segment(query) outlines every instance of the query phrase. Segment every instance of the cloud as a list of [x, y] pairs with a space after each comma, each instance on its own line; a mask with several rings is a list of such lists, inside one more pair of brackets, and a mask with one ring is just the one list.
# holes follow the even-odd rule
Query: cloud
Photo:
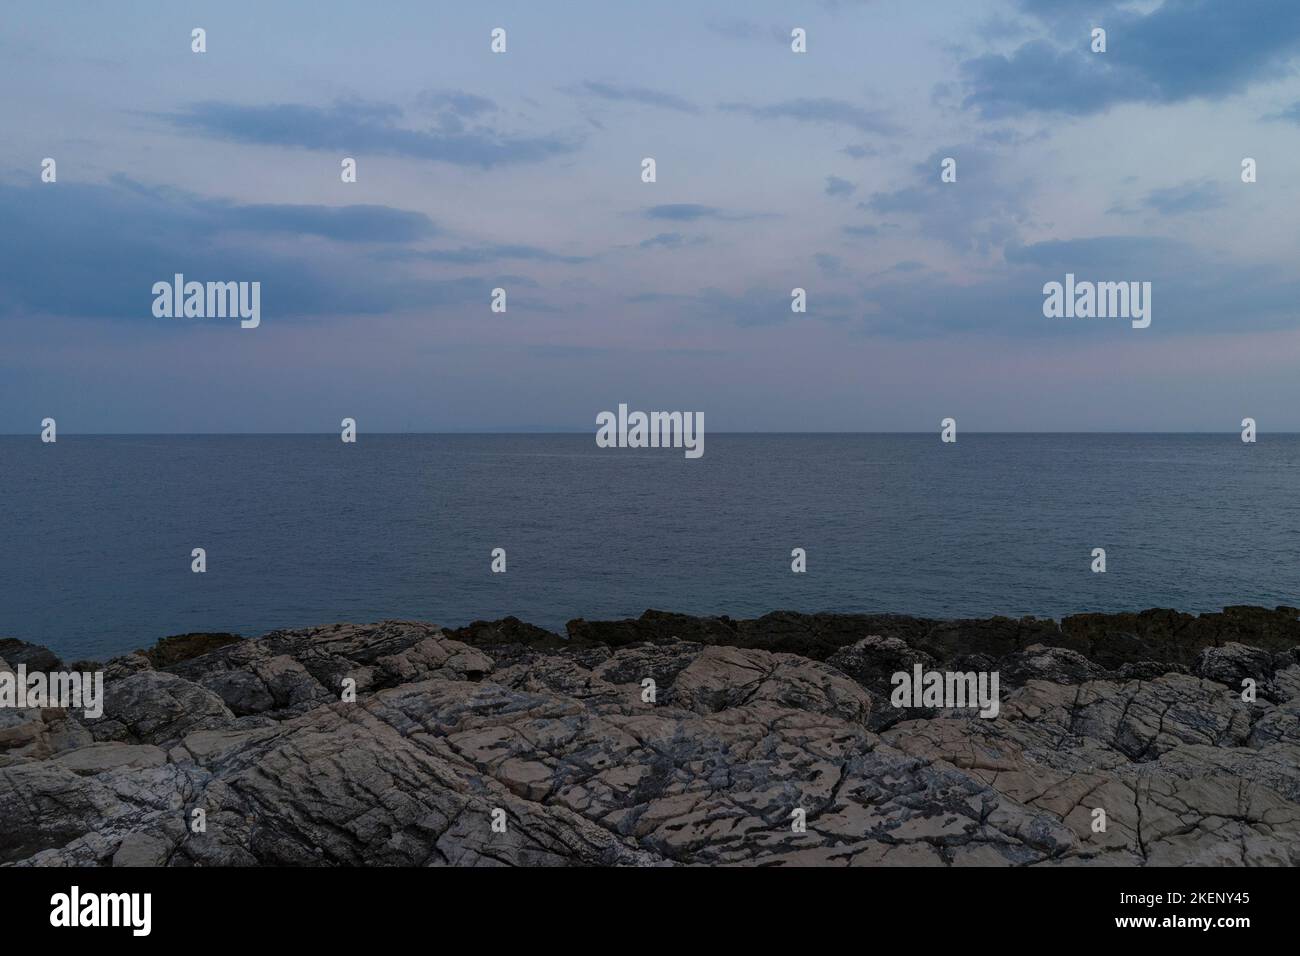
[[824, 97], [820, 98], [801, 98], [763, 106], [741, 103], [721, 103], [719, 108], [725, 111], [743, 113], [760, 120], [790, 120], [828, 125], [846, 126], [863, 132], [880, 133], [893, 133], [898, 129], [877, 111], [868, 110], [838, 99]]
[[520, 244], [507, 244], [501, 243], [451, 249], [427, 250], [403, 250], [378, 257], [390, 260], [419, 261], [471, 265], [483, 264], [508, 260], [521, 260], [568, 264], [579, 264], [591, 261], [591, 257], [558, 254], [542, 248]]
[[698, 113], [699, 109], [696, 105], [679, 96], [642, 87], [591, 81], [586, 81], [579, 85], [579, 90], [588, 95], [615, 102], [630, 102], [648, 106], [688, 113]]
[[[967, 144], [938, 149], [913, 168], [909, 184], [893, 191], [873, 193], [866, 203], [867, 209], [878, 214], [901, 214], [914, 220], [921, 235], [940, 240], [957, 248], [983, 253], [1015, 239], [1020, 225], [1028, 219], [1027, 204], [1030, 184], [1019, 178], [1009, 178], [1008, 166], [998, 153], [985, 147]], [[945, 183], [940, 180], [941, 161], [950, 157], [957, 161], [957, 182]]]
[[1023, 11], [1049, 21], [1058, 20], [1083, 14], [1098, 14], [1104, 12], [1108, 13], [1116, 7], [1123, 6], [1128, 0], [1018, 0], [1017, 6]]
[[1285, 109], [1275, 113], [1269, 114], [1263, 118], [1267, 120], [1280, 120], [1300, 124], [1300, 100]]
[[1163, 237], [1119, 236], [1101, 236], [1063, 240], [1046, 240], [1027, 245], [1010, 244], [1003, 252], [1007, 263], [1079, 272], [1113, 272], [1127, 274], [1135, 268], [1161, 272], [1174, 267], [1191, 255], [1191, 249], [1181, 242]]
[[849, 181], [833, 175], [831, 175], [826, 178], [825, 194], [829, 196], [847, 196], [853, 193], [856, 189], [856, 185]]
[[650, 219], [686, 222], [692, 222], [706, 219], [720, 221], [744, 221], [759, 218], [756, 214], [732, 213], [707, 205], [691, 203], [678, 203], [674, 204], [662, 204], [647, 208], [644, 212], [645, 217]]
[[[961, 70], [969, 92], [964, 103], [987, 117], [1018, 115], [1039, 110], [1086, 116], [1125, 102], [1175, 103], [1195, 98], [1216, 99], [1243, 92], [1253, 84], [1283, 76], [1300, 50], [1300, 5], [1290, 0], [1258, 0], [1250, 5], [1249, 16], [1237, 5], [1211, 0], [1167, 0], [1146, 14], [1113, 8], [1101, 17], [1086, 4], [1071, 2], [1026, 2], [1022, 7], [1051, 25], [1055, 39], [1030, 41], [1008, 55], [988, 54], [965, 61]], [[1090, 24], [1107, 28], [1108, 51], [1097, 55], [1090, 51]]]
[[422, 106], [438, 110], [446, 110], [463, 117], [473, 117], [498, 110], [497, 104], [488, 98], [458, 90], [431, 90], [421, 93], [417, 98], [417, 103]]
[[465, 122], [483, 110], [465, 104], [442, 111], [434, 128], [421, 130], [399, 125], [403, 111], [391, 105], [340, 102], [326, 108], [289, 104], [253, 106], [207, 101], [161, 117], [177, 128], [232, 142], [342, 152], [345, 156], [375, 153], [482, 168], [511, 164], [539, 162], [576, 151], [581, 142], [569, 135], [553, 134], [534, 136], [507, 134], [482, 125], [470, 126]]
[[879, 150], [873, 147], [863, 144], [852, 144], [843, 148], [841, 152], [855, 159], [874, 157], [879, 155]]
[[1089, 57], [1106, 56], [1060, 50], [1045, 41], [1039, 40], [1024, 45], [1009, 56], [989, 54], [964, 62], [960, 68], [969, 91], [962, 105], [975, 108], [986, 118], [1006, 117], [1034, 111], [1056, 111], [1080, 115], [1094, 113], [1125, 99], [1148, 99], [1155, 89], [1141, 77], [1124, 70], [1110, 67]]
[[[1294, 302], [1300, 294], [1300, 282], [1289, 268], [1231, 261], [1175, 240], [1144, 236], [1096, 236], [1008, 246], [1004, 265], [989, 269], [970, 280], [957, 281], [925, 269], [883, 276], [863, 292], [864, 329], [874, 333], [905, 338], [941, 337], [955, 332], [1016, 337], [1146, 335], [1169, 335], [1294, 327]], [[1067, 272], [1087, 281], [1148, 281], [1152, 283], [1152, 324], [1149, 330], [1133, 333], [1127, 323], [1109, 320], [1047, 319], [1042, 315], [1043, 283], [1062, 280]]]
[[833, 255], [822, 253], [816, 253], [813, 258], [816, 264], [823, 273], [829, 276], [838, 276], [844, 273], [843, 263], [841, 259]]
[[340, 207], [276, 204], [241, 205], [230, 203], [203, 202], [198, 205], [219, 214], [225, 228], [250, 230], [258, 232], [317, 236], [343, 242], [408, 242], [431, 235], [437, 231], [425, 214], [373, 205], [357, 205]]
[[1221, 184], [1211, 180], [1204, 180], [1171, 187], [1159, 188], [1151, 191], [1139, 201], [1137, 209], [1118, 204], [1110, 208], [1107, 212], [1129, 214], [1143, 210], [1151, 210], [1166, 216], [1180, 215], [1192, 212], [1202, 212], [1221, 207], [1226, 203], [1225, 190]]
[[217, 198], [207, 198], [171, 187], [145, 185], [122, 175], [115, 175], [109, 180], [125, 197], [134, 194], [146, 206], [169, 205], [176, 227], [182, 225], [203, 238], [222, 232], [244, 232], [322, 237], [336, 241], [403, 243], [431, 236], [439, 232], [434, 223], [423, 213], [370, 204], [335, 206], [292, 204], [245, 204]]
[[662, 219], [678, 221], [694, 221], [706, 218], [722, 218], [722, 212], [716, 208], [698, 204], [665, 204], [652, 207], [646, 210], [646, 217], [654, 219]]
[[639, 247], [644, 249], [655, 248], [678, 248], [688, 245], [699, 245], [708, 241], [703, 237], [688, 238], [677, 232], [670, 233], [659, 233], [640, 242]]
[[691, 293], [648, 292], [629, 296], [626, 301], [636, 304], [671, 304], [680, 315], [702, 322], [726, 321], [738, 327], [774, 326], [794, 321], [818, 320], [836, 322], [846, 321], [853, 316], [853, 300], [840, 293], [809, 290], [806, 313], [793, 313], [790, 287], [776, 288], [765, 286], [752, 286], [740, 292], [732, 292], [710, 287]]
[[[361, 239], [394, 244], [433, 232], [433, 224], [420, 214], [374, 206], [346, 207], [240, 204], [137, 183], [119, 177], [107, 185], [61, 183], [57, 186], [0, 187], [0, 258], [7, 264], [0, 282], [0, 315], [38, 314], [153, 322], [151, 286], [180, 272], [197, 281], [260, 281], [264, 317], [279, 317], [382, 313], [404, 308], [486, 301], [491, 287], [503, 277], [415, 278], [348, 247]], [[331, 242], [294, 245], [275, 241], [283, 235], [321, 236]], [[532, 281], [516, 276], [519, 285]]]

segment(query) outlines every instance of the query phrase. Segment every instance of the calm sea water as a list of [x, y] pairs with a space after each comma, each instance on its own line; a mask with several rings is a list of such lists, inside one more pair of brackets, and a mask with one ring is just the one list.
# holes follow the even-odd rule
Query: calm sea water
[[[453, 625], [510, 615], [561, 631], [566, 619], [635, 616], [648, 607], [703, 614], [757, 615], [774, 609], [892, 612], [934, 616], [1045, 615], [1165, 606], [1197, 612], [1235, 603], [1300, 604], [1300, 436], [1266, 435], [1246, 446], [1235, 435], [964, 435], [948, 446], [935, 435], [707, 435], [704, 458], [686, 461], [680, 450], [601, 450], [590, 435], [362, 435], [355, 446], [331, 436], [76, 437], [45, 446], [37, 437], [0, 437], [0, 634], [48, 645], [67, 657], [110, 657], [180, 631], [217, 630], [257, 634], [273, 628], [400, 617]], [[1107, 574], [1089, 571], [1094, 546], [1107, 549]], [[508, 573], [490, 574], [490, 553], [506, 548]], [[807, 574], [789, 570], [794, 546], [808, 552]], [[207, 573], [189, 570], [194, 547], [207, 549]]]

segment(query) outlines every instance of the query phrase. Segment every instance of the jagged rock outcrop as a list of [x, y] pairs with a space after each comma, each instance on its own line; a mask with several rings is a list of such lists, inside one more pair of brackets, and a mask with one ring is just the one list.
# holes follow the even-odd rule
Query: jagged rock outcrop
[[[572, 622], [565, 638], [513, 619], [450, 630], [404, 621], [280, 631], [250, 641], [230, 635], [187, 635], [107, 663], [102, 717], [51, 709], [0, 710], [0, 863], [15, 865], [1260, 865], [1300, 865], [1300, 626], [1295, 609], [1234, 608], [1200, 618], [1164, 611], [1046, 620], [931, 621], [893, 616], [772, 614], [750, 622], [649, 612], [633, 622]], [[921, 669], [997, 670], [1001, 679], [1001, 711], [989, 720], [971, 710], [892, 706], [891, 675]], [[0, 657], [54, 669], [59, 661], [43, 649], [6, 640]]]

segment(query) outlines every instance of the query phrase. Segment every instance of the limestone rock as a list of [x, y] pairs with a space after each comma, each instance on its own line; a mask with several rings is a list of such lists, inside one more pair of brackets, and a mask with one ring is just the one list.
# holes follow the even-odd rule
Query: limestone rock
[[[1198, 617], [1165, 611], [1069, 618], [939, 622], [885, 615], [803, 615], [781, 612], [750, 621], [651, 612], [624, 622], [571, 622], [566, 638], [508, 618], [447, 632], [423, 622], [389, 621], [273, 632], [258, 640], [196, 634], [107, 666], [103, 717], [49, 710], [0, 712], [0, 862], [21, 865], [873, 865], [1300, 865], [1300, 660], [1295, 609], [1232, 609]], [[892, 673], [922, 669], [997, 670], [1001, 676], [1001, 712], [989, 720], [972, 710], [894, 708], [888, 699]], [[48, 662], [40, 649], [7, 641], [2, 653]], [[1242, 676], [1260, 682], [1256, 701], [1241, 700]], [[356, 702], [341, 699], [345, 679], [356, 684]]]

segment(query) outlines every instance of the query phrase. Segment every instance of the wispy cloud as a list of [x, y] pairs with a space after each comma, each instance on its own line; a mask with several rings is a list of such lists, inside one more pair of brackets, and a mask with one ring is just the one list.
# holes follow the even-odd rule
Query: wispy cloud
[[461, 100], [459, 107], [442, 111], [433, 129], [415, 129], [399, 124], [404, 112], [392, 105], [338, 102], [327, 108], [290, 104], [258, 106], [206, 101], [162, 117], [174, 127], [233, 142], [319, 150], [347, 151], [352, 154], [369, 152], [483, 168], [509, 164], [538, 162], [577, 151], [582, 142], [572, 134], [527, 135], [506, 133], [481, 125], [467, 125], [466, 120], [485, 110]]
[[847, 127], [863, 132], [878, 133], [892, 133], [898, 130], [880, 111], [869, 110], [842, 100], [827, 97], [794, 99], [767, 105], [759, 105], [735, 102], [720, 104], [719, 108], [725, 111], [746, 114], [760, 120], [791, 120], [800, 122]]
[[517, 244], [488, 244], [477, 246], [464, 246], [454, 249], [420, 250], [405, 250], [385, 255], [384, 258], [409, 261], [424, 261], [455, 264], [475, 265], [510, 260], [520, 260], [569, 264], [579, 264], [591, 261], [592, 257], [559, 254], [539, 247]]
[[879, 155], [879, 150], [874, 147], [864, 144], [852, 144], [843, 148], [841, 152], [855, 159], [859, 159], [873, 157]]
[[1219, 183], [1209, 179], [1151, 190], [1139, 200], [1136, 207], [1119, 203], [1111, 207], [1108, 212], [1124, 214], [1151, 211], [1166, 216], [1173, 216], [1196, 212], [1203, 212], [1224, 206], [1226, 202], [1226, 189]]
[[691, 222], [702, 220], [733, 221], [742, 221], [759, 218], [754, 214], [728, 212], [713, 206], [693, 203], [658, 204], [646, 209], [643, 214], [649, 219]]
[[496, 111], [498, 107], [494, 101], [488, 98], [460, 90], [447, 90], [427, 90], [417, 96], [416, 101], [418, 105], [436, 110], [444, 110], [463, 117], [473, 117]]
[[594, 81], [585, 81], [576, 88], [576, 92], [609, 101], [631, 103], [687, 113], [698, 113], [699, 109], [696, 105], [680, 96], [642, 87]]
[[824, 253], [817, 253], [813, 258], [815, 263], [822, 272], [829, 276], [841, 276], [844, 272], [844, 265], [840, 258], [830, 254]]
[[[907, 185], [891, 191], [873, 193], [864, 206], [871, 211], [913, 221], [921, 235], [942, 241], [957, 248], [985, 252], [1016, 239], [1020, 224], [1028, 218], [1028, 200], [1033, 185], [1020, 177], [1009, 175], [1002, 154], [982, 146], [967, 144], [939, 149], [914, 166]], [[941, 160], [951, 157], [957, 161], [958, 181], [944, 184], [940, 178]]]
[[835, 292], [818, 292], [808, 297], [806, 313], [796, 313], [791, 309], [790, 287], [779, 288], [768, 285], [755, 285], [738, 292], [711, 287], [688, 293], [645, 292], [629, 296], [627, 301], [636, 304], [655, 304], [670, 303], [682, 314], [701, 322], [723, 321], [741, 327], [774, 326], [796, 321], [817, 320], [835, 322], [845, 321], [852, 317], [854, 305], [851, 297]]
[[639, 247], [644, 249], [659, 248], [674, 249], [689, 245], [699, 245], [708, 241], [703, 237], [688, 238], [679, 232], [659, 233], [640, 242]]
[[1264, 119], [1272, 121], [1278, 120], [1300, 124], [1300, 101], [1299, 101], [1280, 111], [1266, 115]]

